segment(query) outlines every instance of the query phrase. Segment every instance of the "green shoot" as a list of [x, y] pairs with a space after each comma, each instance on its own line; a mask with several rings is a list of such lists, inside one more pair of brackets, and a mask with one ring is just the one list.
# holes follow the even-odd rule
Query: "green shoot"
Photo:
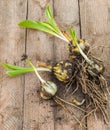
[[56, 22], [55, 22], [54, 18], [50, 9], [50, 5], [49, 7], [48, 5], [45, 12], [47, 21], [56, 31], [56, 33], [58, 33], [62, 35], [62, 33], [57, 26]]
[[28, 64], [32, 67], [36, 74], [38, 78], [41, 82], [42, 84], [46, 83], [46, 81], [42, 79], [38, 72], [32, 63], [28, 60], [26, 60]]
[[94, 62], [88, 58], [86, 54], [83, 52], [78, 43], [75, 31], [74, 31], [71, 27], [69, 31], [71, 36], [74, 43], [77, 47], [79, 50], [79, 51], [88, 64], [92, 65]]
[[45, 22], [38, 22], [30, 20], [25, 20], [21, 22], [18, 24], [18, 25], [25, 28], [38, 29], [36, 30], [44, 31], [45, 32], [56, 36], [58, 34], [56, 34], [54, 29], [53, 29], [51, 25], [50, 25]]
[[2, 63], [2, 66], [6, 68], [12, 70], [16, 70], [23, 69], [25, 68], [13, 65], [6, 63]]
[[57, 26], [56, 22], [55, 21], [49, 6], [47, 6], [46, 11], [45, 10], [46, 14], [47, 22], [42, 22], [30, 20], [26, 20], [22, 21], [18, 24], [20, 27], [27, 28], [35, 29], [48, 33], [57, 37], [67, 42], [69, 42], [69, 41], [63, 34]]
[[48, 23], [55, 25], [56, 25], [56, 23], [52, 14], [51, 9], [50, 11], [50, 6], [47, 6], [46, 11], [45, 12]]
[[[7, 75], [12, 77], [16, 76], [30, 72], [33, 72], [35, 70], [32, 68], [21, 67], [9, 64], [5, 63], [1, 63], [3, 64], [1, 65], [7, 69], [9, 70], [7, 71], [6, 72]], [[40, 67], [35, 69], [38, 71], [46, 71], [51, 72], [51, 70], [46, 68]]]
[[[49, 97], [48, 98], [52, 97], [53, 96], [55, 95], [57, 91], [57, 87], [56, 84], [50, 81], [46, 81], [43, 79], [42, 78], [39, 74], [38, 72], [32, 63], [28, 60], [27, 59], [27, 63], [32, 67], [36, 74], [38, 78], [41, 82], [42, 85], [41, 85], [44, 90], [45, 88], [45, 93], [46, 91], [48, 95], [49, 93]], [[43, 91], [42, 89], [42, 93], [43, 95]], [[51, 93], [51, 96], [50, 95]]]

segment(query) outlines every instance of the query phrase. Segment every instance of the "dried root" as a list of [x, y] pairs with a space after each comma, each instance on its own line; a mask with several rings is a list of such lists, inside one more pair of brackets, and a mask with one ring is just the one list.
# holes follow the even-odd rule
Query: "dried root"
[[85, 117], [89, 116], [92, 112], [92, 111], [95, 112], [100, 111], [102, 114], [106, 123], [108, 122], [108, 117], [106, 107], [108, 103], [109, 103], [106, 94], [107, 96], [107, 92], [109, 95], [109, 92], [106, 80], [105, 79], [102, 75], [103, 74], [93, 75], [91, 76], [87, 69], [88, 65], [84, 60], [75, 60], [76, 65], [76, 69], [77, 73], [75, 77], [75, 81], [73, 85], [74, 86], [76, 86], [76, 88], [73, 92], [73, 93], [77, 91], [75, 90], [81, 89], [83, 94], [85, 95], [86, 104], [88, 107], [86, 111], [86, 115]]

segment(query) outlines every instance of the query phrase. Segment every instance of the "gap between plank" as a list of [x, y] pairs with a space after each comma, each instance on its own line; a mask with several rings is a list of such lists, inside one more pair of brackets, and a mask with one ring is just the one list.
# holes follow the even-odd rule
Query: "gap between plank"
[[80, 34], [80, 38], [82, 38], [82, 28], [81, 19], [80, 6], [80, 0], [78, 0], [78, 6], [79, 12], [78, 10], [79, 16], [79, 24]]
[[[24, 79], [23, 95], [23, 100], [22, 113], [22, 130], [24, 129], [24, 102], [25, 98], [24, 100], [25, 96], [25, 74], [23, 79]], [[27, 38], [27, 27], [25, 30], [25, 54], [26, 56], [26, 52]], [[28, 0], [27, 0], [26, 5], [26, 19], [28, 19]], [[24, 65], [25, 67], [25, 64]]]

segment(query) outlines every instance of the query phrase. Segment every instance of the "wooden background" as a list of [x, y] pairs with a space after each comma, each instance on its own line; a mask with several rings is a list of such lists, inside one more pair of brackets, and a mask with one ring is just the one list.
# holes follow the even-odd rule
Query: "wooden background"
[[[105, 63], [108, 70], [106, 73], [110, 75], [110, 68], [108, 59], [110, 58], [110, 10], [110, 0], [0, 0], [0, 62], [4, 61], [10, 63], [18, 65], [25, 66], [25, 61], [21, 61], [21, 56], [26, 53], [35, 65], [37, 60], [49, 61], [50, 60], [54, 61], [58, 61], [62, 59], [66, 59], [67, 55], [67, 51], [66, 50], [67, 44], [58, 39], [44, 33], [37, 31], [32, 30], [22, 29], [16, 24], [22, 20], [28, 19], [39, 20], [44, 20], [45, 14], [44, 12], [47, 4], [50, 3], [52, 9], [57, 22], [60, 27], [66, 30], [71, 26], [76, 30], [79, 37], [86, 38], [94, 47], [93, 51], [97, 57], [101, 58]], [[14, 78], [5, 77], [3, 68], [0, 65], [0, 130], [110, 130], [110, 123], [107, 125], [104, 124], [103, 119], [99, 118], [95, 120], [94, 116], [91, 115], [85, 122], [87, 129], [79, 127], [71, 116], [72, 115], [67, 115], [63, 118], [65, 111], [58, 107], [51, 107], [55, 103], [52, 101], [42, 101], [37, 93], [37, 88], [41, 85], [34, 74], [28, 74]], [[103, 48], [99, 45], [105, 45], [106, 47]], [[80, 114], [77, 110], [77, 114], [80, 115]], [[44, 78], [47, 79], [46, 75]], [[101, 47], [95, 47], [99, 46]]]

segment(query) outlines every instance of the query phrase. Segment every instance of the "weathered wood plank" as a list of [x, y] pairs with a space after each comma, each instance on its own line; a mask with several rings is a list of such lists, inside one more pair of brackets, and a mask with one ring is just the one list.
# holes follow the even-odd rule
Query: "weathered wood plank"
[[[81, 129], [76, 124], [76, 122], [71, 115], [65, 112], [62, 108], [58, 107], [53, 108], [51, 107], [52, 101], [43, 101], [40, 97], [37, 91], [40, 86], [40, 83], [35, 75], [36, 74], [26, 74], [24, 82], [24, 76], [13, 78], [8, 78], [1, 81], [0, 88], [0, 130], [22, 130], [22, 123], [24, 130], [64, 130], [70, 130]], [[56, 38], [54, 42], [52, 37], [43, 33], [31, 30], [27, 30], [27, 35], [25, 39], [25, 29], [20, 29], [17, 25], [18, 22], [26, 18], [27, 5], [27, 1], [19, 0], [19, 3], [17, 0], [5, 1], [1, 0], [0, 3], [0, 56], [0, 61], [6, 61], [9, 63], [15, 63], [19, 65], [23, 65], [24, 63], [20, 61], [21, 57], [25, 52], [25, 41], [26, 39], [26, 52], [33, 63], [36, 64], [36, 61], [41, 60], [46, 61], [55, 59], [54, 62], [68, 58], [67, 44]], [[105, 45], [109, 48], [104, 48], [102, 54], [102, 48], [97, 49], [96, 47], [94, 50], [94, 52], [98, 58], [99, 57], [106, 62], [108, 62], [108, 57], [110, 57], [109, 49], [110, 45], [109, 41], [110, 35], [110, 0], [94, 0], [88, 1], [84, 0], [80, 0], [80, 7], [81, 25], [82, 37], [88, 39], [94, 46]], [[54, 0], [54, 11], [55, 17], [59, 26], [63, 29], [67, 30], [71, 26], [76, 30], [78, 35], [80, 36], [79, 13], [78, 0], [62, 1], [64, 0]], [[28, 19], [44, 20], [44, 11], [48, 0], [33, 0], [28, 2]], [[104, 124], [103, 119], [99, 118], [96, 121], [92, 114], [87, 120], [88, 130], [106, 130], [110, 129], [110, 124], [107, 126]], [[74, 109], [73, 112], [77, 113], [80, 118], [81, 113]], [[110, 75], [109, 65], [110, 64], [106, 64], [107, 70]], [[43, 74], [44, 79], [50, 79], [47, 75]], [[0, 73], [0, 78], [3, 77], [3, 69]], [[51, 1], [51, 5], [53, 5], [53, 1]], [[23, 100], [23, 94], [24, 96], [24, 103]], [[25, 86], [25, 92], [23, 87]]]
[[[25, 19], [26, 15], [26, 1], [22, 0], [17, 1], [15, 0], [7, 1], [9, 0], [0, 0], [0, 62], [6, 62], [19, 65], [23, 65], [24, 64], [20, 62], [21, 57], [25, 51], [25, 30], [21, 30], [18, 26], [17, 24], [21, 19]], [[4, 72], [2, 67], [0, 73], [0, 130], [22, 130], [22, 124], [23, 118], [22, 113], [23, 109], [23, 93], [24, 81], [23, 76], [14, 78], [9, 78], [3, 79]]]
[[[33, 74], [29, 74], [25, 76], [25, 89], [24, 108], [24, 125], [23, 130], [54, 130], [54, 118], [53, 109], [51, 106], [52, 101], [46, 101], [40, 98], [39, 92], [38, 94], [37, 91], [40, 87], [40, 83], [38, 79], [34, 73]], [[29, 58], [33, 63], [35, 66], [37, 61], [44, 61], [46, 62], [53, 59], [53, 38], [49, 36], [49, 35], [39, 31], [29, 29], [28, 31], [27, 29], [27, 37], [26, 52], [29, 57]], [[33, 1], [28, 1], [28, 19], [39, 20], [44, 20], [45, 14], [45, 9], [48, 1], [42, 0], [44, 1], [36, 0], [31, 0]], [[42, 74], [42, 77], [45, 79], [49, 79], [47, 75]], [[52, 1], [51, 4], [52, 6]]]
[[[103, 45], [107, 48], [97, 47], [93, 49], [93, 53], [97, 55], [96, 56], [104, 61], [107, 68], [108, 74], [110, 74], [109, 67], [110, 66], [105, 63], [107, 62], [108, 64], [108, 59], [110, 56], [110, 37], [110, 1], [108, 0], [80, 0], [80, 9], [81, 23], [82, 37], [88, 39], [92, 46], [98, 46]], [[87, 122], [88, 130], [109, 130], [110, 128], [110, 123], [108, 126], [104, 124], [104, 122], [100, 114], [99, 117], [100, 118], [95, 119], [94, 115], [91, 115], [87, 120]]]
[[[79, 13], [78, 0], [60, 0], [55, 0], [54, 3], [54, 12], [55, 18], [60, 28], [62, 28], [62, 30], [64, 30], [68, 31], [69, 28], [72, 27], [76, 30], [77, 35], [80, 37], [80, 32], [79, 17]], [[55, 130], [75, 130], [82, 129], [84, 128], [80, 128], [76, 121], [70, 113], [64, 111], [63, 108], [59, 107], [58, 106], [56, 110], [55, 108]], [[68, 44], [62, 41], [57, 38], [55, 38], [54, 45], [54, 56], [55, 62], [57, 61], [64, 60], [68, 59], [68, 53], [67, 48]], [[78, 110], [73, 108], [69, 108], [78, 118], [80, 117], [82, 113]], [[64, 85], [61, 87], [65, 87]]]

